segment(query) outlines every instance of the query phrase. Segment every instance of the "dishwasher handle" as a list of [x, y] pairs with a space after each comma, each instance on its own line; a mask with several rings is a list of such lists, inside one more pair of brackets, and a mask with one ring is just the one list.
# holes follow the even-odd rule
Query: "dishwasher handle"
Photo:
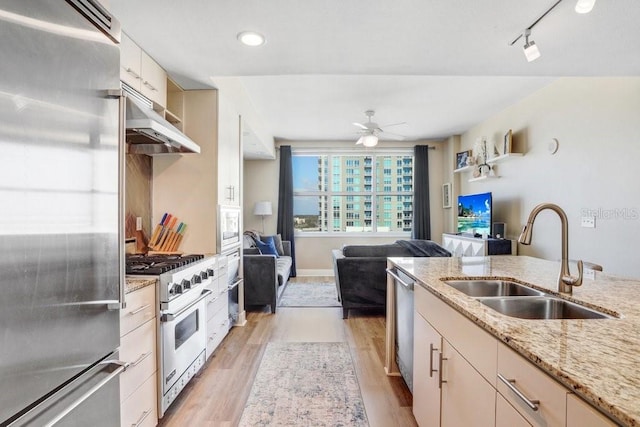
[[386, 271], [388, 275], [392, 276], [395, 280], [397, 282], [404, 286], [405, 288], [409, 290], [413, 290], [414, 286], [414, 282], [408, 283], [399, 277], [399, 276], [394, 270], [387, 268]]

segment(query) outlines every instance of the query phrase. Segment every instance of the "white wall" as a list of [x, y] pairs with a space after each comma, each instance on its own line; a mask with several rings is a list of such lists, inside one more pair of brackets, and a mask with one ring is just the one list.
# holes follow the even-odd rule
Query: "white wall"
[[[279, 150], [276, 160], [244, 160], [244, 230], [262, 230], [261, 218], [253, 215], [254, 202], [265, 200], [272, 201], [274, 215], [265, 218], [265, 230], [266, 234], [275, 233], [277, 216], [279, 168]], [[303, 274], [307, 271], [332, 270], [331, 249], [340, 248], [346, 244], [380, 244], [396, 241], [398, 237], [339, 237], [297, 237], [295, 242], [296, 248], [296, 261], [299, 274]], [[430, 186], [431, 222], [433, 240], [440, 242], [443, 230], [442, 186], [446, 168], [445, 155], [448, 146], [443, 141], [431, 142], [420, 142], [421, 143], [435, 146], [437, 150], [429, 150]], [[314, 143], [310, 142], [286, 142], [293, 147], [305, 147], [309, 148], [324, 147], [353, 147], [353, 142]], [[417, 142], [391, 143], [380, 143], [379, 147], [413, 147]]]
[[[481, 135], [498, 141], [509, 128], [513, 129], [515, 144], [524, 147], [525, 157], [512, 159], [496, 167], [501, 179], [468, 184], [469, 172], [459, 177], [461, 193], [494, 192], [494, 220], [507, 222], [507, 235], [517, 236], [533, 207], [542, 202], [556, 203], [566, 211], [569, 221], [569, 257], [602, 264], [605, 272], [625, 276], [640, 277], [640, 264], [636, 262], [635, 241], [640, 235], [640, 142], [640, 78], [562, 78], [465, 133], [461, 137], [460, 150], [470, 149]], [[519, 253], [554, 260], [560, 259], [560, 221], [553, 212], [543, 211], [536, 219], [531, 247], [519, 245]], [[582, 228], [580, 218], [586, 210], [595, 210], [596, 228]], [[554, 156], [549, 153], [547, 148], [553, 137], [559, 140], [559, 150]], [[449, 174], [446, 179], [457, 179]]]

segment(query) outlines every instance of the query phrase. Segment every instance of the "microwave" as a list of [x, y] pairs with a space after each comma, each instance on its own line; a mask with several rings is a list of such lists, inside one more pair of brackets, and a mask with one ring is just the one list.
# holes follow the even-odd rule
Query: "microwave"
[[219, 205], [218, 214], [218, 220], [217, 247], [218, 253], [225, 253], [238, 248], [241, 244], [242, 235], [241, 228], [241, 218], [242, 212], [240, 206], [235, 206]]

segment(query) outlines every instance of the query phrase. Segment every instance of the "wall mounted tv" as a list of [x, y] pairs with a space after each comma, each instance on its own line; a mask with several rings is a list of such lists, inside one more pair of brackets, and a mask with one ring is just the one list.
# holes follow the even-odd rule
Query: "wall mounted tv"
[[458, 196], [458, 202], [457, 229], [458, 233], [474, 235], [491, 234], [492, 214], [492, 192], [478, 194], [462, 195]]

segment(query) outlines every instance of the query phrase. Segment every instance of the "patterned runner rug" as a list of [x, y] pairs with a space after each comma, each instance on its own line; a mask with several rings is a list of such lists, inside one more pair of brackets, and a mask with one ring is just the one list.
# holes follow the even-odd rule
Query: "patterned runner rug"
[[269, 342], [266, 348], [239, 424], [244, 427], [255, 426], [369, 426], [368, 421], [348, 346], [346, 343], [303, 343]]
[[292, 282], [287, 284], [278, 304], [279, 307], [340, 307], [341, 305], [337, 298], [336, 284], [331, 282], [301, 283]]

